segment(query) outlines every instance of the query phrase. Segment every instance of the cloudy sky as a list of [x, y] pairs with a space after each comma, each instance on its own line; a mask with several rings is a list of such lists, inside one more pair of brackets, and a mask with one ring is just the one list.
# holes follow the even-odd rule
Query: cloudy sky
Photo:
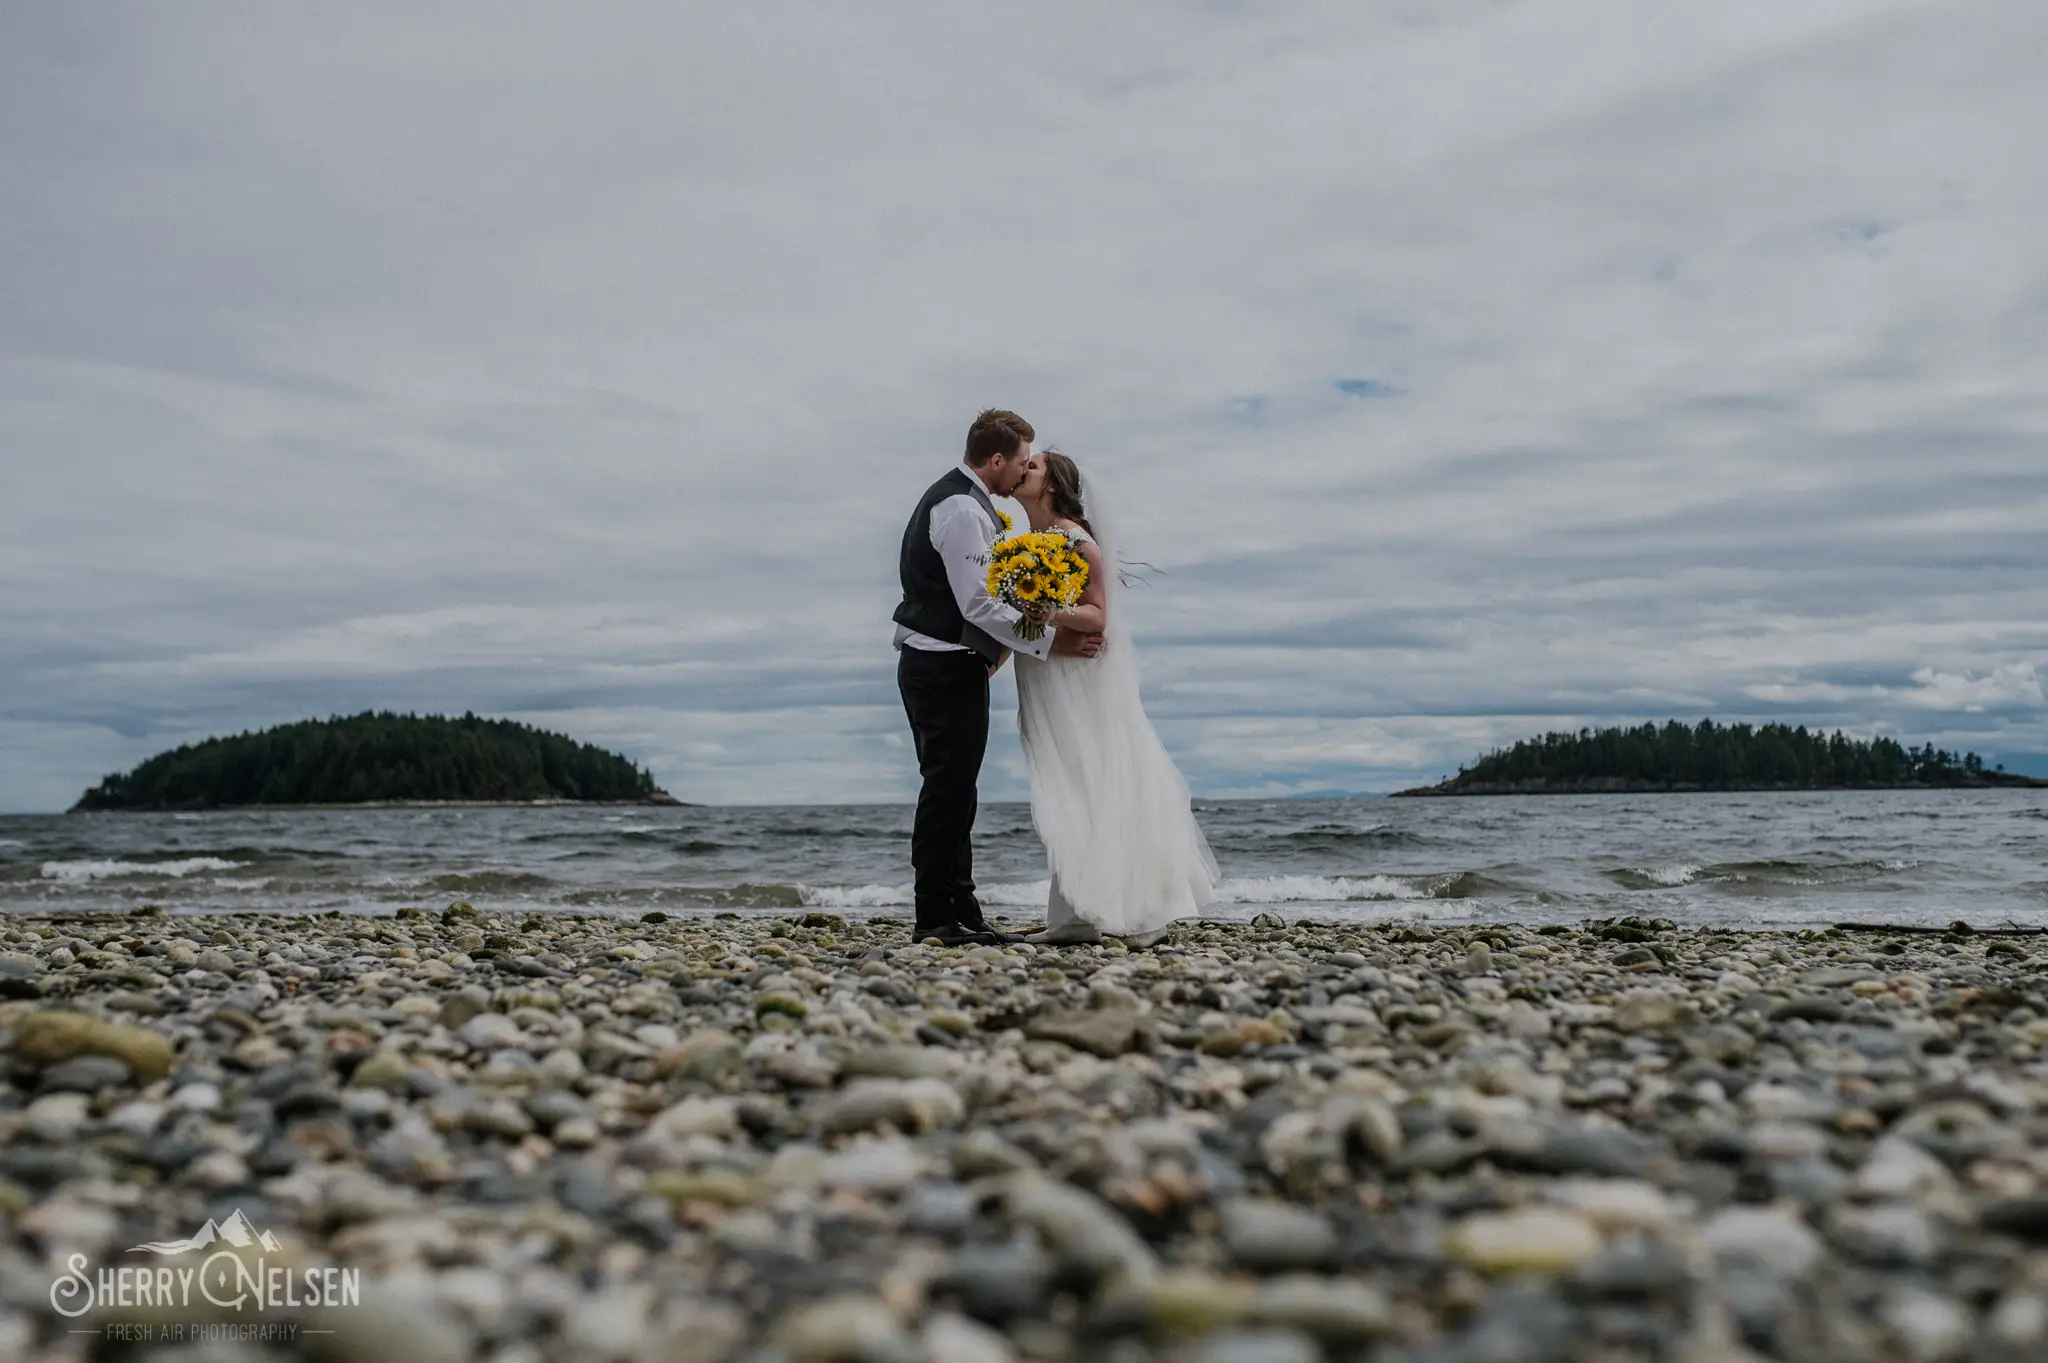
[[[2048, 7], [2035, 0], [1146, 0], [1142, 3], [277, 5], [195, 3], [0, 8], [0, 810], [60, 809], [95, 779], [179, 740], [365, 707], [506, 713], [622, 748], [688, 800], [901, 799], [915, 786], [887, 643], [902, 519], [984, 404], [1014, 406], [1120, 492], [1128, 551], [1161, 571], [1130, 599], [1152, 713], [1199, 791], [1215, 795], [1382, 789], [1444, 773], [1491, 744], [1552, 726], [1670, 717], [1776, 718], [1935, 741], [2047, 766], [2048, 660]], [[993, 748], [987, 794], [1020, 790], [1013, 723]]]

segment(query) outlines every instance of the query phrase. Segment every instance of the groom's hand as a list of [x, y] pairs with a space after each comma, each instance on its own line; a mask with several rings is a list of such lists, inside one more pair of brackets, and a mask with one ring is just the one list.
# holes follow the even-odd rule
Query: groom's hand
[[1091, 659], [1098, 655], [1102, 648], [1104, 640], [1102, 634], [1083, 634], [1070, 631], [1062, 631], [1055, 637], [1051, 652], [1055, 654]]

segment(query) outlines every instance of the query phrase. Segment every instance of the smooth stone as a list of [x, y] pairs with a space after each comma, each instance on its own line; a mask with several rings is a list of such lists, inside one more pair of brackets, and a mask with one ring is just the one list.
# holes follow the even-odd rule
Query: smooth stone
[[215, 1150], [201, 1156], [185, 1166], [181, 1176], [185, 1182], [219, 1191], [246, 1186], [252, 1182], [251, 1168], [240, 1157], [228, 1150]]
[[72, 1091], [48, 1094], [34, 1099], [22, 1113], [23, 1128], [37, 1139], [51, 1145], [65, 1144], [75, 1138], [90, 1115], [90, 1101], [86, 1094]]
[[34, 959], [8, 955], [0, 957], [0, 1000], [31, 1000], [41, 998], [45, 992], [42, 964]]
[[952, 1251], [942, 1263], [931, 1287], [938, 1296], [957, 1302], [963, 1311], [978, 1319], [999, 1324], [1041, 1310], [1049, 1291], [1056, 1266], [1032, 1235], [1021, 1234], [1010, 1240], [991, 1244], [971, 1244]]
[[550, 1133], [551, 1140], [559, 1147], [566, 1149], [586, 1149], [596, 1144], [602, 1134], [595, 1120], [585, 1117], [569, 1119], [558, 1124]]
[[544, 1089], [528, 1094], [521, 1102], [525, 1113], [542, 1132], [549, 1132], [562, 1123], [588, 1116], [587, 1104], [579, 1097], [562, 1089]]
[[1647, 1182], [1625, 1179], [1588, 1179], [1584, 1180], [1562, 1180], [1544, 1190], [1548, 1197], [1579, 1215], [1602, 1231], [1643, 1230], [1652, 1231], [1662, 1230], [1674, 1225], [1677, 1214], [1671, 1202], [1659, 1188]]
[[1984, 1208], [1980, 1215], [1980, 1225], [1987, 1230], [2020, 1238], [2036, 1244], [2048, 1244], [2048, 1196], [2027, 1196], [1997, 1201]]
[[1400, 1123], [1391, 1106], [1379, 1098], [1343, 1099], [1343, 1127], [1355, 1135], [1368, 1154], [1381, 1166], [1391, 1166], [1402, 1157], [1405, 1139]]
[[840, 1188], [866, 1194], [898, 1195], [918, 1180], [926, 1170], [925, 1159], [906, 1142], [899, 1140], [874, 1140], [853, 1146], [829, 1157], [821, 1172], [820, 1183], [825, 1189]]
[[1896, 1204], [1842, 1208], [1833, 1216], [1829, 1238], [1850, 1256], [1881, 1265], [1925, 1266], [1934, 1262], [1941, 1249], [1941, 1237], [1933, 1220], [1918, 1208]]
[[1203, 1037], [1198, 1046], [1202, 1054], [1228, 1058], [1236, 1056], [1251, 1048], [1277, 1047], [1287, 1042], [1286, 1034], [1270, 1020], [1245, 1017]]
[[1886, 1293], [1879, 1312], [1901, 1346], [1909, 1363], [1949, 1363], [1962, 1357], [1975, 1330], [1972, 1312], [1954, 1299], [1915, 1287], [1905, 1287]]
[[1006, 1215], [1013, 1224], [1033, 1230], [1066, 1265], [1089, 1278], [1133, 1282], [1151, 1278], [1157, 1267], [1154, 1253], [1120, 1216], [1100, 1199], [1078, 1188], [1029, 1173], [1012, 1175], [1002, 1181], [1001, 1193]]
[[867, 1079], [856, 1081], [828, 1105], [821, 1120], [829, 1132], [848, 1132], [872, 1129], [886, 1125], [907, 1133], [921, 1133], [957, 1125], [965, 1118], [965, 1105], [957, 1092], [943, 1080], [930, 1078], [911, 1080]]
[[583, 1078], [586, 1072], [583, 1061], [578, 1052], [567, 1047], [556, 1047], [543, 1056], [535, 1066], [534, 1077], [536, 1081], [557, 1087], [568, 1087]]
[[1384, 1291], [1374, 1284], [1356, 1279], [1292, 1275], [1270, 1279], [1261, 1285], [1251, 1304], [1252, 1318], [1267, 1324], [1292, 1328], [1319, 1339], [1334, 1348], [1353, 1346], [1389, 1333], [1395, 1327], [1395, 1309]]
[[1511, 1035], [1527, 1040], [1536, 1041], [1547, 1040], [1553, 1032], [1554, 1024], [1549, 1014], [1522, 999], [1515, 999], [1509, 1003], [1505, 1023], [1506, 1028]]
[[461, 1121], [463, 1130], [517, 1140], [535, 1131], [535, 1123], [520, 1106], [508, 1099], [495, 1099], [473, 1104], [464, 1110]]
[[923, 1046], [891, 1045], [859, 1048], [846, 1055], [837, 1068], [847, 1078], [883, 1078], [905, 1080], [942, 1077], [947, 1063], [943, 1056]]
[[41, 1073], [37, 1085], [38, 1093], [67, 1092], [95, 1094], [105, 1089], [129, 1084], [133, 1078], [133, 1072], [125, 1061], [106, 1055], [84, 1055], [52, 1065]]
[[755, 1000], [754, 1011], [757, 1017], [765, 1018], [771, 1015], [779, 1015], [800, 1021], [808, 1016], [809, 1006], [797, 995], [786, 993], [767, 993]]
[[1337, 1248], [1337, 1236], [1326, 1216], [1287, 1203], [1245, 1198], [1226, 1203], [1219, 1210], [1220, 1234], [1226, 1249], [1237, 1264], [1254, 1272], [1267, 1273], [1313, 1268], [1328, 1261]]
[[1287, 1329], [1256, 1329], [1220, 1332], [1205, 1339], [1186, 1356], [1190, 1363], [1322, 1363], [1323, 1353], [1318, 1343], [1299, 1332]]
[[437, 1017], [439, 1024], [451, 1031], [457, 1031], [477, 1017], [488, 1011], [491, 997], [483, 989], [471, 987], [458, 990], [448, 995], [440, 1005]]
[[813, 1046], [801, 1045], [791, 1050], [776, 1052], [765, 1057], [761, 1063], [761, 1073], [789, 1089], [822, 1089], [831, 1087], [841, 1074], [840, 1064]]
[[456, 1032], [457, 1037], [473, 1050], [486, 1051], [528, 1047], [529, 1040], [524, 1031], [507, 1015], [500, 1013], [480, 1013], [459, 1027]]
[[1039, 1040], [1055, 1041], [1103, 1058], [1112, 1058], [1146, 1047], [1149, 1035], [1149, 1026], [1142, 1014], [1132, 1010], [1117, 1008], [1061, 1012], [1033, 1020], [1026, 1028], [1027, 1036]]
[[1797, 1216], [1776, 1208], [1733, 1205], [1715, 1214], [1700, 1230], [1700, 1240], [1726, 1271], [1733, 1267], [1748, 1267], [1783, 1283], [1803, 1280], [1817, 1265], [1824, 1252], [1820, 1238]]
[[1621, 996], [1613, 1007], [1611, 1023], [1616, 1030], [1628, 1033], [1668, 1033], [1690, 1027], [1697, 1020], [1697, 1008], [1688, 998], [1659, 990], [1630, 990]]
[[1199, 1336], [1245, 1324], [1251, 1317], [1255, 1294], [1242, 1283], [1191, 1270], [1170, 1271], [1139, 1285], [1130, 1299], [1138, 1317], [1157, 1335], [1173, 1337]]
[[928, 1181], [915, 1184], [902, 1197], [898, 1206], [906, 1231], [950, 1238], [962, 1234], [973, 1223], [978, 1203], [973, 1193], [957, 1184]]
[[1814, 1157], [1763, 1165], [1772, 1191], [1778, 1198], [1816, 1209], [1832, 1206], [1846, 1195], [1849, 1178], [1826, 1157]]
[[1472, 1216], [1454, 1226], [1446, 1239], [1446, 1249], [1454, 1260], [1485, 1274], [1503, 1274], [1521, 1272], [1564, 1273], [1600, 1250], [1601, 1236], [1585, 1219], [1569, 1212], [1536, 1208]]
[[953, 1172], [959, 1178], [970, 1179], [1029, 1171], [1037, 1168], [1037, 1162], [1030, 1154], [989, 1130], [975, 1130], [962, 1135], [952, 1149]]
[[715, 1083], [739, 1067], [744, 1060], [744, 1046], [737, 1038], [724, 1031], [709, 1029], [694, 1033], [660, 1055], [654, 1070], [658, 1078], [677, 1077]]
[[1723, 1023], [1718, 1023], [1691, 1031], [1682, 1040], [1688, 1054], [1723, 1065], [1736, 1065], [1747, 1059], [1755, 1049], [1755, 1038], [1742, 1028]]
[[647, 1125], [645, 1134], [658, 1140], [674, 1140], [703, 1135], [723, 1137], [731, 1135], [739, 1129], [738, 1105], [732, 1098], [688, 1096], [659, 1112]]
[[1747, 1137], [1748, 1151], [1753, 1157], [1767, 1162], [1780, 1163], [1821, 1158], [1827, 1154], [1826, 1134], [1810, 1124], [1798, 1122], [1761, 1122], [1751, 1128]]
[[941, 1311], [932, 1314], [926, 1321], [920, 1339], [926, 1363], [1015, 1363], [1016, 1353], [1006, 1337], [978, 1322], [953, 1312]]
[[952, 1312], [932, 1312], [920, 1337], [927, 1363], [1015, 1363], [1018, 1356], [1008, 1340], [984, 1324]]
[[1942, 1162], [1911, 1141], [1895, 1135], [1887, 1135], [1874, 1143], [1851, 1181], [1851, 1191], [1856, 1196], [1869, 1201], [1915, 1200], [1952, 1192], [1955, 1187], [1954, 1177]]
[[694, 1171], [662, 1170], [649, 1176], [642, 1189], [646, 1194], [683, 1203], [708, 1203], [729, 1207], [749, 1206], [760, 1199], [762, 1189], [755, 1181], [734, 1170], [718, 1168], [707, 1168]]
[[350, 1076], [349, 1083], [357, 1088], [391, 1091], [404, 1086], [412, 1069], [412, 1061], [397, 1051], [380, 1050], [360, 1062]]
[[[313, 1310], [302, 1318], [306, 1331], [320, 1330], [321, 1346], [306, 1352], [324, 1363], [462, 1363], [473, 1356], [474, 1342], [467, 1327], [439, 1305], [391, 1296], [377, 1301], [365, 1290], [361, 1302]], [[248, 1352], [221, 1355], [230, 1359], [248, 1359]]]
[[1642, 1174], [1649, 1162], [1653, 1149], [1644, 1138], [1631, 1131], [1615, 1127], [1578, 1126], [1544, 1131], [1532, 1151], [1520, 1155], [1518, 1161], [1537, 1171], [1557, 1175], [1584, 1175], [1632, 1179]]
[[141, 1100], [134, 1100], [123, 1104], [108, 1115], [106, 1121], [108, 1126], [139, 1138], [151, 1137], [161, 1127], [168, 1109], [164, 1103]]
[[792, 1363], [919, 1363], [919, 1349], [888, 1306], [878, 1298], [844, 1293], [798, 1307], [777, 1324], [773, 1338]]
[[1691, 1267], [1674, 1249], [1656, 1240], [1633, 1238], [1607, 1247], [1581, 1263], [1571, 1273], [1567, 1285], [1574, 1296], [1609, 1299], [1637, 1299], [1676, 1295], [1691, 1288]]
[[1828, 1023], [1840, 1021], [1846, 1014], [1844, 1006], [1835, 999], [1822, 996], [1794, 996], [1772, 1007], [1767, 1015], [1770, 1021], [1776, 1022], [1796, 1020]]
[[798, 1142], [785, 1145], [777, 1150], [760, 1175], [763, 1182], [773, 1188], [808, 1192], [820, 1186], [828, 1156], [816, 1145]]
[[1987, 1341], [2018, 1355], [2018, 1351], [2048, 1343], [2048, 1292], [2015, 1288], [2004, 1293], [1986, 1318], [1984, 1332]]
[[238, 1044], [229, 1053], [228, 1059], [236, 1067], [253, 1073], [288, 1066], [295, 1057], [290, 1049], [271, 1037], [263, 1035], [250, 1036]]
[[47, 1011], [28, 1014], [15, 1025], [13, 1051], [16, 1058], [39, 1070], [84, 1055], [102, 1055], [124, 1061], [139, 1080], [146, 1083], [165, 1077], [177, 1059], [169, 1039], [145, 1028], [109, 1022], [80, 1013]]
[[185, 1112], [211, 1112], [219, 1109], [222, 1103], [222, 1092], [216, 1084], [205, 1082], [194, 1082], [181, 1085], [171, 1093], [167, 1103], [173, 1110]]

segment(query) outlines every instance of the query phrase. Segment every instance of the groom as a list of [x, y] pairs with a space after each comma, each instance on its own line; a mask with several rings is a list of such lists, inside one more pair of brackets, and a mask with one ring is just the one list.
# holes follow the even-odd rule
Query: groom
[[1051, 653], [1093, 658], [1101, 647], [1101, 637], [1048, 631], [1033, 642], [1018, 639], [1011, 628], [1022, 615], [987, 592], [985, 557], [1000, 534], [1001, 520], [989, 498], [1012, 495], [1025, 476], [1035, 431], [1014, 412], [988, 408], [969, 426], [963, 461], [926, 490], [906, 526], [899, 562], [903, 599], [894, 614], [899, 686], [912, 731], [922, 779], [912, 838], [915, 911], [914, 942], [933, 936], [946, 945], [1012, 941], [989, 926], [974, 893], [971, 836], [977, 810], [977, 782], [988, 739], [990, 682], [1013, 647], [1043, 661]]

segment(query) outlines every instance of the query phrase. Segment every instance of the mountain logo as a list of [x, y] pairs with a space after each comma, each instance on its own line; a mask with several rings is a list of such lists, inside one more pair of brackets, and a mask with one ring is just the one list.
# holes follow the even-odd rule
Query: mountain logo
[[[49, 1298], [53, 1310], [66, 1319], [77, 1319], [93, 1311], [177, 1307], [190, 1310], [198, 1301], [223, 1311], [268, 1311], [354, 1307], [361, 1304], [361, 1269], [317, 1263], [279, 1263], [286, 1249], [277, 1236], [254, 1225], [239, 1207], [223, 1219], [210, 1218], [190, 1237], [138, 1244], [125, 1253], [164, 1256], [200, 1255], [196, 1263], [185, 1266], [133, 1262], [95, 1268], [87, 1254], [74, 1252], [65, 1259], [65, 1271], [52, 1277]], [[295, 1339], [299, 1324], [289, 1321], [247, 1327], [269, 1332], [261, 1338]]]
[[130, 1248], [129, 1253], [146, 1252], [162, 1255], [178, 1255], [201, 1249], [219, 1243], [238, 1248], [257, 1246], [268, 1252], [279, 1252], [283, 1246], [271, 1231], [259, 1231], [238, 1207], [223, 1221], [210, 1219], [192, 1236], [184, 1239], [144, 1243]]

